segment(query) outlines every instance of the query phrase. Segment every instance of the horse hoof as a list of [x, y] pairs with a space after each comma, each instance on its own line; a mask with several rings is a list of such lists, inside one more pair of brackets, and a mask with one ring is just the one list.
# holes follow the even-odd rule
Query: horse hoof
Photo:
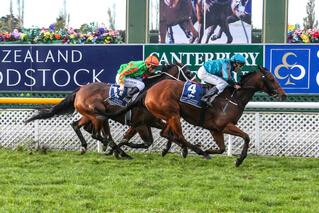
[[161, 154], [162, 158], [163, 157], [168, 153], [168, 150], [163, 150]]
[[242, 160], [238, 159], [237, 159], [235, 163], [235, 166], [238, 167], [242, 164]]
[[111, 150], [108, 152], [103, 153], [108, 156], [111, 155], [113, 155], [113, 151]]
[[125, 151], [123, 151], [119, 153], [121, 153], [120, 156], [124, 159], [131, 160], [134, 158], [132, 157], [124, 152]]
[[86, 148], [82, 147], [81, 146], [80, 153], [81, 155], [85, 154], [87, 150]]
[[121, 159], [118, 152], [114, 151], [113, 154], [114, 155], [116, 159]]
[[102, 148], [103, 152], [105, 152], [107, 150], [107, 146], [103, 145]]
[[205, 155], [202, 157], [206, 160], [210, 160], [211, 159], [210, 155], [206, 154], [208, 155]]
[[211, 37], [211, 41], [214, 41], [218, 39], [216, 35], [214, 35]]
[[188, 149], [186, 148], [182, 150], [181, 154], [183, 158], [186, 158], [188, 154]]
[[123, 157], [124, 159], [129, 160], [133, 160], [134, 158], [128, 155], [127, 155]]

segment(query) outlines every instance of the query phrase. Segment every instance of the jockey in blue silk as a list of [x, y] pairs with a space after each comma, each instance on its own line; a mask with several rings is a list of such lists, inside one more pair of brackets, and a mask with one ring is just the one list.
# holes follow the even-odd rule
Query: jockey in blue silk
[[235, 54], [229, 59], [225, 59], [209, 60], [204, 63], [197, 72], [198, 77], [202, 82], [207, 83], [214, 85], [202, 98], [201, 100], [205, 102], [210, 105], [214, 98], [219, 94], [229, 85], [233, 85], [237, 89], [241, 88], [238, 82], [240, 81], [242, 74], [241, 70], [243, 66], [244, 66], [246, 62], [244, 57], [240, 54]]

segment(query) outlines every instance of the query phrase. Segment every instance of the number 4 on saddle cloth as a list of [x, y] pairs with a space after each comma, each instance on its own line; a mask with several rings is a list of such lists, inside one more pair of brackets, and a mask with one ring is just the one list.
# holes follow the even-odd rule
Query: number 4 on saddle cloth
[[201, 98], [205, 93], [206, 88], [203, 87], [207, 87], [201, 84], [189, 82], [185, 82], [187, 83], [184, 83], [183, 91], [181, 95], [180, 100], [181, 102], [189, 104], [194, 106], [198, 108], [202, 108], [205, 104], [202, 100], [201, 102]]
[[[126, 97], [129, 91], [134, 88], [129, 88], [125, 87], [122, 95], [120, 95], [119, 85], [113, 84], [112, 84], [109, 90], [108, 99], [106, 99], [106, 101], [113, 105], [123, 106], [123, 107], [127, 105], [127, 103], [131, 100], [127, 100]], [[136, 98], [139, 93], [137, 93], [132, 97], [132, 101]]]

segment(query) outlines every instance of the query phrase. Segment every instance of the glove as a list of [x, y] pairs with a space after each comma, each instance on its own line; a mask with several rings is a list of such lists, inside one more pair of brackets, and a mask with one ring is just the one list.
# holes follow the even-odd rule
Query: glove
[[240, 89], [242, 87], [238, 84], [235, 84], [234, 87], [236, 90]]
[[119, 95], [122, 96], [124, 92], [124, 85], [121, 85], [119, 88]]

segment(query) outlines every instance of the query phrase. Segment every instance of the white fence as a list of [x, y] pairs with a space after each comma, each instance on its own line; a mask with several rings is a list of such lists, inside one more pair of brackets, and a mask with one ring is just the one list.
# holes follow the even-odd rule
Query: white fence
[[[241, 118], [238, 127], [249, 134], [251, 139], [249, 153], [259, 155], [296, 156], [319, 157], [319, 113], [308, 113], [302, 112], [296, 113], [270, 112], [245, 112]], [[30, 117], [34, 112], [33, 110], [17, 110], [10, 109], [6, 110], [0, 110], [0, 146], [11, 148], [15, 148], [19, 146], [40, 145], [44, 145], [50, 149], [69, 150], [79, 150], [80, 146], [80, 142], [70, 125], [80, 115], [64, 116], [57, 117], [47, 120], [40, 120], [32, 122], [26, 125], [22, 122]], [[200, 143], [203, 148], [206, 149], [216, 146], [209, 132], [199, 127], [195, 127], [183, 121], [183, 132], [185, 136], [190, 142], [195, 144]], [[236, 154], [240, 153], [243, 143], [242, 139], [234, 136], [225, 135], [226, 150], [228, 154]], [[159, 130], [153, 128], [154, 138], [154, 144], [146, 151], [160, 151], [166, 146], [166, 140], [159, 136]], [[119, 141], [127, 128], [119, 123], [111, 122], [111, 130], [115, 140]], [[88, 142], [89, 150], [99, 150], [99, 143], [89, 137], [90, 135], [82, 131]], [[131, 141], [137, 143], [142, 143], [142, 140], [136, 135]], [[179, 147], [174, 146], [173, 151], [179, 151]]]

